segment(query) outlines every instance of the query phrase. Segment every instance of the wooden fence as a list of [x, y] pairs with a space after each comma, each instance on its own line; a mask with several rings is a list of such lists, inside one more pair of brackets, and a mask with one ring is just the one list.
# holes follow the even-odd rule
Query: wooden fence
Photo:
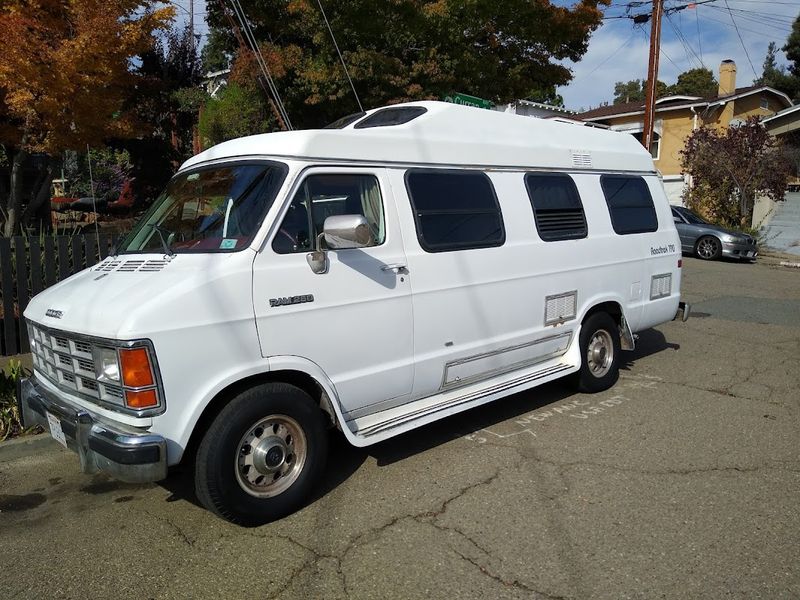
[[30, 351], [27, 330], [22, 316], [31, 298], [46, 288], [86, 268], [94, 265], [107, 256], [116, 240], [114, 236], [103, 234], [96, 235], [87, 233], [61, 236], [24, 237], [0, 238], [0, 309], [2, 313], [0, 320], [0, 355], [9, 356]]

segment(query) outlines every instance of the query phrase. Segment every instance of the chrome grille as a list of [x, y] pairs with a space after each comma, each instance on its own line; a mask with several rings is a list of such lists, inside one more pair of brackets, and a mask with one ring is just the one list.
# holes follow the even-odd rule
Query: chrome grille
[[124, 406], [123, 393], [121, 385], [108, 383], [98, 380], [95, 370], [94, 356], [94, 348], [100, 346], [62, 332], [49, 331], [34, 324], [29, 324], [29, 335], [35, 373], [40, 377], [50, 382], [63, 390], [78, 394], [90, 400]]

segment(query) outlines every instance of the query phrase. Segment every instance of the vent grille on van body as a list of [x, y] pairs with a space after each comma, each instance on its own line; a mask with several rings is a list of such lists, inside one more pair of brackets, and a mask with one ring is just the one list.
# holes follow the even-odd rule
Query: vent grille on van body
[[572, 162], [574, 167], [579, 168], [592, 168], [592, 160], [591, 153], [587, 151], [572, 150]]
[[653, 300], [670, 296], [671, 294], [671, 273], [666, 273], [664, 274], [654, 275], [651, 280], [651, 285], [650, 300]]
[[126, 272], [154, 272], [162, 270], [168, 265], [170, 261], [166, 259], [162, 259], [144, 260], [140, 259], [132, 260], [126, 260], [107, 258], [94, 268], [95, 271], [109, 272], [113, 271]]
[[538, 209], [536, 212], [536, 222], [540, 235], [544, 239], [562, 239], [575, 237], [576, 238], [585, 237], [586, 233], [586, 224], [582, 208], [577, 208], [571, 209], [565, 208], [556, 210]]

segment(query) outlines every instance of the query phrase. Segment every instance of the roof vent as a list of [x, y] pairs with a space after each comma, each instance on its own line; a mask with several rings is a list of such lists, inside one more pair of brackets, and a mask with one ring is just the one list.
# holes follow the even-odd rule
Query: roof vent
[[572, 158], [572, 162], [574, 167], [579, 168], [592, 168], [592, 162], [591, 153], [587, 151], [579, 150], [571, 150]]
[[409, 107], [391, 107], [379, 110], [373, 113], [366, 118], [355, 124], [354, 129], [359, 129], [400, 125], [408, 122], [426, 113], [428, 109], [418, 106], [411, 106]]

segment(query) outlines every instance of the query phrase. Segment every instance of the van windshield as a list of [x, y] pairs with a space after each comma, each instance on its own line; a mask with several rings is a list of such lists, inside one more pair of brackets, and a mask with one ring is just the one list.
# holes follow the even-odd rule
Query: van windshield
[[118, 247], [119, 253], [163, 252], [168, 253], [201, 253], [238, 251], [248, 246], [273, 202], [287, 172], [285, 164], [263, 163], [237, 164], [204, 168], [176, 175], [150, 209]]

